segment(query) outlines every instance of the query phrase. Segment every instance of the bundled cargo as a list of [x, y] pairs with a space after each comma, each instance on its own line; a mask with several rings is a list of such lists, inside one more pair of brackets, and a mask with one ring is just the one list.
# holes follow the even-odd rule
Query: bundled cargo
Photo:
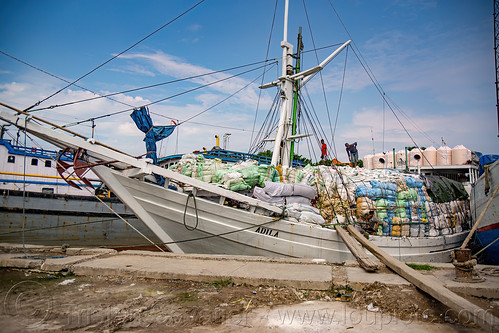
[[[217, 183], [233, 191], [242, 191], [252, 189], [251, 195], [260, 200], [281, 206], [286, 206], [286, 216], [300, 222], [326, 224], [358, 223], [371, 226], [371, 232], [381, 235], [400, 237], [423, 237], [444, 235], [462, 231], [466, 227], [469, 220], [469, 204], [461, 184], [432, 177], [421, 178], [417, 175], [407, 174], [391, 169], [374, 169], [352, 168], [348, 166], [308, 166], [301, 168], [289, 168], [283, 177], [274, 166], [259, 165], [251, 160], [237, 163], [231, 167], [218, 160], [205, 161], [203, 155], [184, 155], [177, 165], [171, 168], [181, 173], [208, 182]], [[281, 177], [286, 183], [280, 183]]]
[[[418, 237], [443, 235], [463, 231], [463, 226], [469, 219], [469, 210], [466, 206], [467, 201], [461, 198], [445, 198], [446, 202], [435, 202], [429, 194], [425, 180], [416, 175], [408, 175], [394, 170], [384, 169], [375, 170], [352, 168], [347, 166], [333, 168], [321, 166], [310, 168], [304, 171], [304, 180], [315, 186], [320, 194], [316, 205], [320, 210], [327, 223], [354, 223], [358, 221], [365, 224], [373, 218], [379, 221], [378, 228], [374, 232], [380, 235], [403, 237], [408, 236]], [[438, 188], [430, 183], [429, 187]], [[461, 191], [454, 191], [460, 195]]]
[[206, 160], [203, 155], [186, 154], [182, 156], [181, 160], [175, 165], [169, 168], [185, 175], [191, 177], [210, 183], [216, 183], [221, 184], [228, 189], [235, 191], [247, 190], [255, 186], [263, 187], [266, 180], [270, 180], [275, 182], [280, 180], [280, 176], [277, 170], [272, 166], [268, 166], [258, 165], [257, 161], [251, 160], [237, 163], [231, 166], [223, 163], [220, 159]]

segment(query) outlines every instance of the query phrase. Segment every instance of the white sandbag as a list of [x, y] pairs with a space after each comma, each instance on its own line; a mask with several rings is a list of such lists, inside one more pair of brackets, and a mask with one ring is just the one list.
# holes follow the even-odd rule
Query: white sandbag
[[411, 225], [410, 228], [410, 236], [413, 237], [423, 237], [425, 232], [425, 226], [423, 225]]
[[253, 165], [258, 165], [258, 161], [254, 160], [249, 159], [251, 160], [241, 161], [240, 161], [236, 163], [231, 166], [231, 169], [236, 170], [241, 170]]
[[320, 215], [310, 212], [306, 211], [302, 211], [299, 221], [302, 222], [320, 224], [325, 224], [325, 222], [324, 218]]
[[332, 219], [332, 223], [335, 224], [344, 224], [345, 222], [345, 217], [342, 215], [337, 215]]
[[226, 183], [228, 181], [232, 179], [241, 179], [243, 178], [242, 174], [236, 171], [232, 171], [234, 172], [228, 172], [223, 175], [222, 179], [222, 183]]
[[309, 205], [296, 203], [292, 203], [294, 204], [288, 205], [287, 204], [286, 209], [291, 209], [299, 211], [308, 211], [316, 214], [320, 214], [320, 210], [315, 207]]
[[279, 197], [284, 196], [292, 196], [293, 194], [293, 184], [278, 183], [274, 183], [270, 181], [266, 181], [264, 182], [265, 186], [264, 189], [267, 194], [271, 196]]
[[265, 202], [270, 203], [281, 205], [282, 205], [286, 202], [285, 201], [284, 197], [272, 197], [265, 193], [264, 189], [259, 187], [255, 187], [253, 191], [253, 196], [258, 199]]
[[431, 237], [435, 237], [439, 236], [440, 232], [439, 234], [439, 231], [433, 228], [432, 227], [429, 231], [429, 236]]
[[287, 205], [297, 203], [299, 204], [310, 205], [311, 201], [311, 200], [305, 197], [299, 196], [286, 196], [285, 198], [284, 196]]
[[447, 235], [452, 233], [451, 229], [447, 228], [445, 228], [441, 230], [441, 234], [443, 235]]
[[314, 199], [317, 195], [317, 193], [315, 189], [311, 186], [306, 185], [302, 184], [294, 184], [293, 187], [293, 194], [296, 196], [301, 196], [306, 197], [310, 199]]
[[295, 218], [295, 219], [299, 220], [301, 213], [301, 211], [290, 208], [286, 208], [284, 215], [287, 217]]

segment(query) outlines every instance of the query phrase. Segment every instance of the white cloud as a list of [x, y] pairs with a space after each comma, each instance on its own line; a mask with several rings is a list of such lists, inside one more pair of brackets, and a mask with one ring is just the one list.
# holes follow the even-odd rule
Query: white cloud
[[200, 31], [202, 28], [203, 27], [199, 24], [193, 24], [187, 27], [188, 32], [189, 31], [194, 32]]
[[[238, 77], [230, 77], [235, 74], [218, 73], [214, 73], [208, 76], [194, 77], [205, 73], [215, 72], [214, 70], [188, 63], [181, 58], [158, 51], [158, 52], [146, 54], [147, 53], [123, 55], [119, 58], [127, 59], [144, 60], [150, 64], [158, 73], [178, 79], [182, 79], [188, 77], [193, 77], [189, 81], [198, 85], [209, 85], [208, 89], [214, 91], [222, 93], [227, 96], [235, 93], [250, 83], [245, 79]], [[231, 103], [239, 103], [248, 106], [253, 106], [255, 101], [258, 97], [258, 92], [257, 83], [250, 85], [242, 91], [238, 93], [231, 99]], [[263, 103], [269, 105], [271, 100], [263, 93]], [[244, 69], [240, 69], [238, 72], [244, 71]], [[258, 74], [252, 74], [255, 76]]]

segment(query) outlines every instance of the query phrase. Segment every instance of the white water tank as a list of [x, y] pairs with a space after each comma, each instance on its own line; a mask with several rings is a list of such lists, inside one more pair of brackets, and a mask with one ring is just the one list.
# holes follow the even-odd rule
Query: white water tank
[[436, 166], [437, 164], [437, 150], [432, 146], [429, 147], [423, 151], [422, 165], [427, 166]]
[[406, 165], [406, 151], [404, 150], [400, 150], [396, 152], [396, 168], [399, 169], [405, 169]]
[[364, 168], [369, 169], [373, 169], [373, 155], [369, 154], [367, 155], [365, 155], [363, 159], [364, 164]]
[[437, 151], [437, 165], [440, 166], [452, 165], [452, 150], [450, 147], [446, 146], [441, 146]]
[[453, 165], [462, 165], [467, 164], [468, 161], [472, 159], [471, 152], [472, 151], [468, 149], [462, 145], [458, 145], [452, 149], [452, 161]]
[[393, 151], [390, 151], [385, 154], [386, 156], [386, 162], [385, 167], [388, 168], [394, 168], [394, 156]]
[[419, 156], [419, 165], [421, 165], [423, 157], [422, 151], [418, 148], [413, 148], [409, 153], [409, 166], [412, 167], [417, 167], [418, 165], [418, 160], [415, 156]]
[[[374, 169], [379, 169], [386, 168], [387, 161], [386, 160], [386, 155], [383, 153], [378, 153], [374, 155], [373, 160], [373, 165]], [[382, 162], [383, 160], [384, 162], [384, 163]]]

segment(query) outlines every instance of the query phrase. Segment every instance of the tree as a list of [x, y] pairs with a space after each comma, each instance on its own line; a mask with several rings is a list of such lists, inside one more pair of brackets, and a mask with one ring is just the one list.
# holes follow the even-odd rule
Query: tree
[[[300, 155], [295, 154], [294, 156], [294, 160], [297, 161], [301, 161], [304, 165], [311, 164], [312, 164], [312, 161], [309, 159]], [[273, 154], [271, 150], [265, 150], [267, 151], [260, 152], [256, 155], [268, 157], [272, 157], [272, 153]]]

